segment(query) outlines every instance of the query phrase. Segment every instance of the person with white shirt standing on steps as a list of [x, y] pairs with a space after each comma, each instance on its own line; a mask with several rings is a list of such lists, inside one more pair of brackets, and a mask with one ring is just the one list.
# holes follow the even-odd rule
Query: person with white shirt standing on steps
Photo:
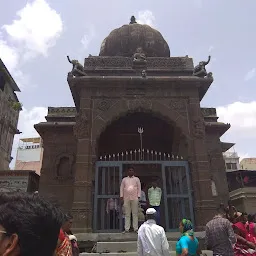
[[124, 178], [123, 179], [121, 183], [120, 190], [120, 199], [124, 201], [125, 217], [125, 230], [123, 233], [129, 232], [131, 225], [131, 214], [132, 212], [133, 226], [134, 232], [138, 232], [138, 205], [141, 194], [141, 185], [140, 180], [139, 178], [134, 176], [134, 169], [135, 168], [131, 167], [128, 170], [128, 176]]
[[137, 250], [137, 252], [138, 256], [170, 256], [169, 245], [164, 229], [160, 226], [156, 224], [156, 210], [153, 208], [149, 208], [146, 212], [147, 221], [143, 224], [141, 226], [138, 231]]
[[156, 182], [152, 182], [152, 187], [148, 189], [148, 197], [150, 206], [148, 207], [153, 208], [156, 210], [156, 222], [159, 226], [160, 222], [160, 206], [161, 202], [162, 192], [161, 188], [158, 187]]

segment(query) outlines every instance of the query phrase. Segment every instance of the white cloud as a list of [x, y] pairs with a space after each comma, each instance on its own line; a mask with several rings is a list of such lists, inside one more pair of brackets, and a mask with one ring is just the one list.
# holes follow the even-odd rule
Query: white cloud
[[256, 68], [253, 68], [249, 71], [248, 71], [244, 78], [245, 81], [248, 81], [254, 78], [256, 74]]
[[[22, 65], [23, 64], [39, 55], [47, 56], [48, 50], [55, 45], [57, 40], [60, 36], [63, 29], [62, 21], [60, 15], [53, 9], [49, 5], [45, 0], [36, 0], [31, 3], [27, 3], [25, 7], [16, 12], [18, 19], [13, 20], [11, 24], [3, 25], [1, 29], [5, 33], [0, 33], [0, 57], [3, 61], [15, 80], [19, 87], [22, 89], [29, 83], [29, 76], [23, 73], [21, 69]], [[5, 34], [6, 38], [3, 38], [3, 34]]]
[[252, 102], [245, 103], [241, 102], [235, 102], [226, 106], [220, 107], [217, 108], [218, 113], [217, 111], [219, 118], [220, 116], [220, 120], [227, 123], [231, 123], [233, 129], [240, 130], [254, 130], [256, 127], [256, 101], [252, 101]]
[[14, 20], [11, 25], [4, 25], [3, 28], [11, 39], [13, 42], [21, 44], [29, 53], [40, 54], [46, 56], [49, 48], [55, 45], [56, 41], [60, 36], [63, 29], [62, 21], [60, 15], [53, 9], [49, 5], [45, 0], [36, 0], [31, 3], [27, 3], [26, 6], [17, 12], [18, 19]]
[[256, 142], [256, 135], [255, 131], [256, 127], [256, 101], [255, 101], [245, 103], [243, 102], [235, 102], [226, 106], [222, 106], [217, 108], [217, 113], [219, 117], [219, 122], [230, 123], [232, 127], [228, 131], [223, 137], [222, 140], [236, 143], [235, 147], [239, 154], [241, 159], [246, 156], [248, 157], [250, 155], [255, 158], [256, 154], [255, 146]]
[[138, 16], [137, 23], [141, 24], [145, 24], [151, 26], [151, 27], [155, 27], [155, 17], [152, 12], [153, 11], [147, 10], [143, 10], [145, 11], [140, 11], [138, 12]]
[[17, 151], [19, 140], [21, 138], [31, 137], [35, 137], [39, 136], [37, 132], [34, 128], [34, 124], [36, 124], [40, 122], [45, 121], [45, 117], [47, 114], [47, 108], [41, 107], [33, 107], [32, 109], [28, 110], [23, 107], [23, 109], [20, 113], [18, 128], [22, 133], [19, 135], [15, 135], [12, 151], [12, 157], [14, 157], [14, 158], [11, 163], [10, 167], [13, 168], [15, 164], [16, 151]]
[[6, 41], [0, 39], [0, 57], [8, 68], [10, 72], [14, 71], [17, 66], [19, 61], [19, 57], [18, 50], [15, 48], [8, 45]]
[[86, 50], [91, 42], [95, 36], [95, 30], [93, 26], [90, 26], [88, 30], [88, 33], [83, 36], [81, 40], [81, 44], [83, 45], [84, 50]]

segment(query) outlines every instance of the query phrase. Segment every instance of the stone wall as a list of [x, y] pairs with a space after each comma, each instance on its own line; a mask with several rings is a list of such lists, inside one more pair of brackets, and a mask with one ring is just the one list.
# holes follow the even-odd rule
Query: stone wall
[[72, 207], [73, 200], [73, 196], [75, 171], [76, 149], [76, 140], [73, 134], [72, 127], [70, 127], [65, 129], [55, 128], [54, 127], [47, 130], [42, 136], [43, 140], [44, 153], [41, 172], [40, 182], [39, 193], [46, 196], [58, 199], [61, 204], [66, 211], [70, 211]]
[[183, 148], [186, 144], [188, 154], [187, 159], [190, 164], [194, 201], [194, 206], [197, 228], [202, 229], [206, 222], [213, 217], [216, 206], [210, 189], [211, 185], [211, 177], [210, 168], [208, 160], [204, 120], [200, 106], [200, 101], [197, 89], [192, 89], [192, 86], [184, 88], [178, 87], [175, 83], [169, 84], [168, 89], [164, 86], [147, 85], [143, 84], [135, 87], [125, 86], [125, 81], [120, 81], [121, 86], [113, 88], [109, 85], [105, 83], [104, 87], [99, 84], [90, 86], [83, 86], [80, 91], [79, 106], [75, 129], [78, 140], [77, 149], [77, 163], [73, 211], [78, 216], [76, 227], [80, 226], [77, 232], [86, 232], [91, 231], [92, 209], [91, 195], [92, 191], [92, 185], [91, 181], [94, 175], [94, 164], [97, 158], [96, 154], [97, 142], [102, 132], [115, 120], [125, 115], [130, 112], [147, 112], [157, 116], [169, 123], [174, 124], [179, 129], [186, 139]]

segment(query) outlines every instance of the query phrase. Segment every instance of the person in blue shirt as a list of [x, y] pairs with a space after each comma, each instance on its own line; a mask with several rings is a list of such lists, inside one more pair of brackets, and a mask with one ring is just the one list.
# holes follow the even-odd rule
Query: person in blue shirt
[[180, 223], [180, 224], [179, 228], [182, 235], [179, 239], [176, 244], [176, 254], [182, 256], [188, 256], [186, 255], [193, 256], [199, 255], [201, 254], [201, 250], [199, 248], [199, 244], [198, 240], [194, 235], [193, 226], [191, 221], [187, 219], [183, 219]]

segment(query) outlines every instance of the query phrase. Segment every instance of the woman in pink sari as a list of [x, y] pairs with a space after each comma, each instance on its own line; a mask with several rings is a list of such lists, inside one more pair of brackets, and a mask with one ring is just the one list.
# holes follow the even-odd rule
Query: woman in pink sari
[[256, 244], [256, 230], [255, 215], [248, 215], [248, 220], [246, 224], [246, 228], [249, 234], [248, 236], [250, 237], [248, 239], [255, 244]]
[[60, 231], [58, 239], [57, 247], [55, 252], [55, 256], [71, 256], [73, 255], [72, 250], [72, 244], [67, 233], [70, 229], [72, 224], [73, 218], [71, 215], [67, 214], [64, 217], [64, 222]]
[[247, 214], [243, 213], [237, 212], [235, 217], [234, 220], [233, 228], [235, 233], [237, 237], [237, 241], [234, 247], [234, 252], [235, 256], [256, 256], [256, 250], [255, 252], [256, 246], [251, 240], [250, 242], [250, 238], [248, 230], [246, 229], [246, 225], [245, 225], [247, 221]]

